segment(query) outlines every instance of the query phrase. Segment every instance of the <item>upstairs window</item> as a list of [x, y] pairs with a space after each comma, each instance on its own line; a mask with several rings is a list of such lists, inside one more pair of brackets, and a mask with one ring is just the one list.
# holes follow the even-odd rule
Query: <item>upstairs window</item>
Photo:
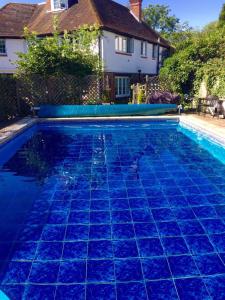
[[116, 98], [123, 97], [129, 97], [130, 95], [130, 79], [129, 77], [119, 76], [117, 77], [115, 77], [116, 93]]
[[141, 41], [141, 56], [146, 57], [147, 57], [147, 42], [143, 41]]
[[6, 55], [6, 46], [5, 39], [0, 39], [0, 55]]
[[128, 37], [116, 36], [115, 39], [115, 48], [116, 52], [126, 53], [130, 54], [134, 52], [133, 39]]
[[158, 45], [154, 44], [153, 45], [152, 58], [155, 59], [158, 57]]
[[53, 8], [53, 10], [62, 10], [67, 8], [68, 6], [68, 0], [52, 0]]

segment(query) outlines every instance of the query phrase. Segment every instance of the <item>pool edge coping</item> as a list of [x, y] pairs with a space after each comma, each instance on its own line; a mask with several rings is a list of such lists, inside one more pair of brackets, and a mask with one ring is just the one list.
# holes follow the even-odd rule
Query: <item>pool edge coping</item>
[[205, 122], [192, 116], [186, 115], [168, 115], [164, 116], [128, 116], [106, 117], [86, 117], [64, 118], [46, 118], [26, 117], [6, 127], [0, 129], [0, 147], [4, 146], [7, 143], [24, 131], [29, 128], [36, 124], [44, 122], [73, 122], [102, 121], [125, 120], [129, 121], [130, 120], [178, 120], [180, 124], [189, 128], [189, 129], [196, 130], [205, 135], [214, 141], [220, 144], [225, 147], [225, 136], [223, 137], [220, 133], [216, 133], [212, 130], [217, 126], [210, 126], [206, 129], [204, 126]]

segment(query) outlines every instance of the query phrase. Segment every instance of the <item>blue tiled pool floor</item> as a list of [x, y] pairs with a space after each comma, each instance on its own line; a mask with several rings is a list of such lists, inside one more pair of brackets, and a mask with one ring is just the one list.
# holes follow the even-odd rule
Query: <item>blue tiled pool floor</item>
[[[137, 126], [106, 127], [91, 127], [84, 130], [72, 126], [65, 128], [43, 126], [0, 170], [2, 208], [8, 203], [7, 209], [2, 210], [0, 247], [1, 289], [11, 300], [30, 299], [120, 300], [195, 299], [225, 299], [225, 166], [202, 148], [179, 132], [177, 124], [160, 123], [156, 125], [150, 123]], [[11, 183], [11, 190], [3, 180], [6, 176]], [[36, 194], [29, 197], [29, 189], [36, 190]], [[21, 185], [25, 186], [27, 193], [20, 189]]]

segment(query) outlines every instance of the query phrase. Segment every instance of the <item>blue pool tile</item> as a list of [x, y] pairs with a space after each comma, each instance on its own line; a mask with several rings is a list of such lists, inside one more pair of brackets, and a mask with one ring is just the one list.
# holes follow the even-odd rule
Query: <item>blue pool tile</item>
[[205, 283], [210, 295], [212, 296], [212, 299], [220, 300], [224, 300], [225, 298], [225, 275], [217, 275], [219, 276], [215, 276], [205, 277], [204, 280]]
[[[12, 254], [12, 260], [31, 260], [35, 258], [36, 248], [37, 250], [37, 243], [35, 242], [24, 242], [22, 243], [15, 243], [13, 247]], [[0, 246], [1, 248], [1, 244]]]
[[124, 260], [115, 260], [115, 272], [117, 281], [135, 281], [143, 280], [143, 276], [141, 266], [140, 260], [138, 259], [128, 259]]
[[35, 300], [46, 299], [54, 299], [55, 292], [56, 288], [55, 286], [45, 285], [29, 285], [26, 287], [25, 294], [25, 299]]
[[114, 273], [114, 264], [113, 260], [88, 260], [87, 263], [87, 281], [90, 282], [111, 282], [115, 280]]
[[135, 223], [134, 225], [136, 237], [140, 238], [145, 237], [151, 237], [158, 236], [157, 228], [156, 227], [155, 223]]
[[148, 203], [149, 204], [147, 199], [145, 198], [130, 198], [129, 200], [130, 208], [133, 209], [143, 208], [148, 207]]
[[95, 189], [97, 190], [92, 190], [91, 193], [91, 199], [99, 199], [101, 200], [110, 198], [109, 197], [109, 192], [105, 189]]
[[211, 206], [207, 205], [209, 206], [204, 206], [192, 207], [193, 210], [196, 216], [200, 219], [208, 218], [212, 218], [217, 217], [217, 214], [213, 206]]
[[111, 222], [110, 215], [109, 211], [91, 211], [90, 216], [90, 223], [95, 224], [97, 224], [106, 223], [106, 224]]
[[90, 213], [87, 211], [71, 211], [69, 216], [68, 223], [75, 224], [89, 224], [90, 222]]
[[171, 221], [175, 219], [175, 217], [171, 209], [167, 208], [163, 208], [159, 209], [152, 209], [152, 213], [155, 220], [156, 221]]
[[203, 254], [207, 253], [214, 252], [214, 248], [207, 235], [197, 235], [195, 236], [186, 236], [185, 238], [188, 245], [192, 254]]
[[202, 223], [204, 227], [208, 234], [221, 233], [225, 232], [225, 224], [222, 220], [218, 219], [205, 219], [200, 221], [202, 222]]
[[170, 222], [161, 222], [157, 223], [157, 225], [159, 232], [161, 236], [177, 236], [181, 235], [181, 232], [179, 227], [177, 223], [177, 222], [172, 221]]
[[89, 241], [88, 246], [88, 257], [91, 258], [109, 258], [113, 256], [112, 243], [111, 241], [107, 240], [102, 240], [98, 241]]
[[75, 210], [88, 211], [90, 208], [90, 203], [92, 203], [88, 200], [74, 200], [72, 201], [71, 202], [71, 210]]
[[86, 190], [88, 191], [82, 190], [76, 190], [78, 191], [74, 191], [72, 194], [72, 199], [81, 199], [90, 200], [90, 191]]
[[195, 256], [195, 260], [198, 267], [202, 275], [208, 275], [221, 274], [225, 274], [225, 267], [222, 261], [218, 255], [216, 254], [206, 254], [208, 255]]
[[92, 225], [90, 226], [89, 239], [110, 239], [111, 237], [111, 226], [109, 225]]
[[142, 261], [142, 265], [145, 279], [148, 280], [163, 279], [167, 279], [171, 278], [171, 272], [170, 272], [167, 260], [163, 257], [158, 257], [160, 258], [143, 259]]
[[60, 300], [81, 300], [85, 299], [85, 286], [81, 284], [73, 284], [71, 285], [61, 285], [57, 286], [55, 299]]
[[187, 254], [189, 251], [186, 244], [184, 239], [181, 237], [164, 237], [166, 238], [162, 238], [162, 241], [164, 249], [167, 255], [172, 255]]
[[54, 210], [57, 211], [62, 211], [66, 209], [69, 209], [71, 204], [70, 201], [59, 201], [55, 200], [57, 201], [53, 201], [51, 205], [51, 210], [54, 211]]
[[129, 198], [141, 197], [145, 197], [145, 193], [143, 188], [134, 187], [132, 188], [128, 188], [127, 190], [127, 194]]
[[183, 277], [187, 276], [189, 277], [195, 275], [199, 275], [199, 272], [193, 259], [192, 256], [186, 255], [183, 255], [179, 256], [174, 256], [168, 257], [168, 259], [171, 271], [173, 275], [173, 277]]
[[171, 207], [186, 207], [188, 206], [188, 202], [184, 196], [180, 195], [178, 196], [168, 196], [167, 198]]
[[112, 227], [112, 234], [114, 239], [125, 239], [134, 238], [135, 235], [133, 225], [131, 224], [113, 224]]
[[0, 285], [0, 288], [8, 298], [8, 299], [12, 300], [16, 300], [24, 298], [23, 297], [24, 291], [24, 287], [23, 285], [19, 285], [13, 284], [12, 285], [8, 284], [6, 285]]
[[58, 282], [65, 283], [80, 283], [85, 282], [86, 278], [86, 262], [85, 260], [82, 260], [78, 261], [64, 261], [60, 263], [60, 267], [58, 277]]
[[199, 205], [205, 206], [210, 205], [210, 204], [206, 197], [203, 196], [205, 195], [195, 195], [189, 194], [191, 195], [185, 195], [185, 197], [188, 202], [190, 206], [201, 206]]
[[179, 299], [173, 282], [172, 280], [159, 280], [155, 281], [150, 281], [146, 282], [146, 284], [148, 295], [148, 299], [151, 300], [165, 300], [163, 299], [172, 300], [177, 300]]
[[207, 195], [206, 198], [210, 204], [224, 204], [225, 196], [224, 194], [222, 194], [218, 193], [218, 194]]
[[39, 260], [58, 260], [60, 259], [62, 255], [63, 243], [61, 242], [41, 242], [43, 243], [39, 243], [39, 245], [37, 251], [36, 259]]
[[47, 222], [49, 224], [63, 224], [67, 223], [68, 216], [68, 212], [66, 211], [52, 211], [49, 216]]
[[29, 262], [18, 262], [14, 261], [16, 262], [9, 262], [7, 265], [6, 270], [4, 270], [3, 281], [2, 279], [2, 284], [19, 283], [21, 283], [26, 282], [27, 278], [28, 278], [31, 267], [31, 263]]
[[47, 241], [60, 241], [64, 239], [65, 232], [66, 228], [66, 226], [62, 225], [50, 225], [46, 224], [43, 230], [42, 234], [41, 239]]
[[117, 300], [132, 300], [130, 299], [137, 300], [148, 300], [145, 287], [143, 283], [141, 282], [130, 282], [128, 283], [117, 283], [116, 287], [117, 293]]
[[215, 206], [215, 210], [216, 210], [218, 216], [222, 218], [225, 218], [225, 205], [217, 205], [219, 206]]
[[194, 235], [205, 234], [205, 232], [202, 226], [199, 221], [195, 220], [183, 220], [178, 222], [179, 226], [180, 227], [183, 234], [184, 235]]
[[225, 234], [212, 234], [214, 235], [210, 235], [210, 239], [212, 242], [215, 248], [216, 249], [220, 252], [225, 252]]
[[[40, 239], [42, 232], [42, 226], [40, 225], [29, 225], [31, 226], [26, 226], [21, 232], [19, 235], [18, 240], [21, 241], [38, 241]], [[7, 236], [6, 239], [7, 241]]]
[[116, 290], [115, 285], [111, 284], [88, 284], [86, 287], [86, 299], [89, 300], [116, 300]]
[[65, 259], [72, 259], [83, 258], [87, 258], [87, 242], [83, 241], [79, 241], [77, 242], [66, 242], [64, 243], [63, 254], [62, 258]]
[[32, 268], [29, 277], [29, 281], [35, 283], [52, 283], [56, 282], [58, 274], [59, 268], [59, 263], [57, 262], [35, 262], [32, 264]]
[[110, 203], [112, 211], [113, 210], [128, 209], [129, 209], [129, 202], [127, 198], [122, 198], [120, 199], [111, 199]]
[[66, 236], [65, 239], [68, 240], [86, 240], [88, 239], [89, 231], [89, 226], [85, 225], [68, 225], [67, 228], [66, 232]]
[[211, 299], [208, 293], [204, 283], [202, 279], [198, 278], [187, 278], [185, 279], [176, 279], [175, 282], [176, 287], [178, 292], [178, 294], [181, 300], [191, 300], [202, 299], [207, 300]]
[[117, 241], [114, 241], [113, 244], [114, 256], [118, 258], [135, 257], [139, 256], [138, 255], [138, 251], [137, 247], [136, 242], [135, 240], [121, 240]]
[[191, 208], [183, 207], [181, 208], [175, 208], [174, 207], [173, 212], [177, 220], [182, 220], [195, 219], [195, 216]]
[[127, 198], [127, 193], [126, 189], [112, 189], [114, 190], [110, 190], [110, 198], [112, 199], [123, 198]]
[[133, 210], [132, 211], [132, 216], [133, 222], [150, 222], [152, 221], [152, 217], [150, 211], [147, 209], [135, 209]]
[[131, 223], [131, 214], [129, 210], [115, 210], [117, 211], [112, 211], [112, 223]]
[[140, 253], [141, 256], [143, 257], [160, 256], [164, 254], [163, 249], [159, 238], [146, 238], [144, 239], [139, 239], [138, 241], [138, 245]]
[[148, 202], [149, 208], [166, 208], [170, 207], [170, 203], [169, 202], [166, 198], [167, 197], [162, 196], [160, 197], [148, 197]]
[[90, 209], [93, 210], [109, 210], [109, 200], [92, 200], [91, 203]]

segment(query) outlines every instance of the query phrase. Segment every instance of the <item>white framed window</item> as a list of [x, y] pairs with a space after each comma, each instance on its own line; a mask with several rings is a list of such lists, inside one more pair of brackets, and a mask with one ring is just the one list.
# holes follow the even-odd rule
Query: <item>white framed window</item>
[[119, 76], [115, 77], [116, 96], [116, 98], [123, 97], [129, 97], [130, 95], [130, 78], [128, 77], [122, 76]]
[[153, 44], [152, 53], [152, 58], [155, 59], [158, 57], [158, 45], [157, 44]]
[[5, 39], [0, 39], [0, 55], [6, 55], [7, 54], [6, 49], [6, 43]]
[[52, 2], [52, 10], [60, 10], [67, 9], [68, 7], [68, 0], [51, 0]]
[[149, 44], [145, 41], [141, 41], [141, 56], [147, 57], [147, 44]]
[[134, 48], [133, 44], [134, 42], [132, 38], [120, 36], [116, 36], [115, 39], [115, 48], [116, 52], [126, 53], [130, 54], [134, 52]]

